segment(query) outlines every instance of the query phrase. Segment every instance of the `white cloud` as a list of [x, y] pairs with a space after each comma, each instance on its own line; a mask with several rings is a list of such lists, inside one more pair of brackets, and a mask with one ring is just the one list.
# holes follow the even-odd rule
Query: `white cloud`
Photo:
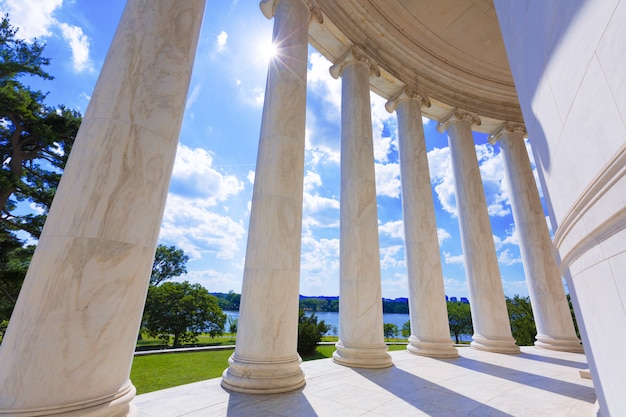
[[241, 293], [241, 275], [235, 276], [231, 273], [226, 273], [209, 269], [202, 270], [196, 270], [190, 271], [181, 278], [192, 283], [198, 283], [213, 292], [227, 292], [231, 290], [237, 293]]
[[435, 186], [434, 188], [443, 209], [447, 212], [455, 216], [457, 215], [455, 196], [454, 178], [450, 162], [449, 147], [443, 148], [436, 148], [427, 153], [431, 180]]
[[505, 172], [504, 173], [503, 159], [501, 153], [496, 154], [493, 146], [489, 144], [484, 144], [475, 146], [481, 174], [489, 215], [500, 217], [510, 214], [510, 206], [509, 195], [506, 183], [504, 180]]
[[444, 282], [445, 294], [449, 296], [457, 296], [455, 297], [467, 296], [467, 286], [465, 281], [457, 280], [458, 279], [448, 278], [444, 277]]
[[73, 67], [76, 72], [91, 70], [92, 66], [89, 58], [90, 44], [89, 38], [83, 31], [81, 27], [58, 21], [54, 16], [55, 11], [63, 6], [63, 0], [0, 0], [0, 5], [9, 15], [12, 25], [19, 29], [16, 37], [31, 41], [52, 36], [60, 31], [60, 35], [68, 44], [71, 50]]
[[519, 263], [521, 263], [521, 259], [517, 257], [514, 256], [512, 252], [508, 249], [506, 249], [500, 253], [498, 257], [498, 261], [499, 263], [504, 265], [509, 266]]
[[255, 178], [255, 171], [249, 171], [246, 177], [250, 184], [254, 184]]
[[381, 269], [387, 269], [399, 267], [406, 267], [406, 263], [404, 257], [404, 245], [392, 245], [394, 246], [382, 247], [380, 249], [381, 265]]
[[437, 233], [439, 245], [441, 246], [442, 242], [446, 240], [447, 239], [451, 238], [451, 236], [449, 232], [442, 228], [437, 228]]
[[63, 4], [63, 0], [6, 0], [0, 3], [4, 12], [8, 13], [12, 25], [19, 28], [18, 37], [30, 41], [36, 38], [47, 37], [51, 36], [51, 28], [55, 26], [57, 22], [52, 13]]
[[216, 38], [217, 52], [221, 53], [226, 50], [227, 41], [228, 39], [228, 35], [225, 31], [221, 31], [217, 36]]
[[500, 238], [499, 236], [493, 235], [494, 242], [496, 250], [500, 250], [504, 245], [519, 245], [519, 235], [516, 228], [512, 223], [510, 229], [506, 231], [504, 238]]
[[393, 238], [396, 238], [404, 240], [404, 222], [401, 220], [394, 221], [390, 221], [386, 223], [379, 225], [379, 234], [383, 235], [387, 235]]
[[171, 242], [182, 249], [194, 259], [201, 258], [203, 253], [211, 253], [220, 259], [232, 259], [241, 248], [240, 242], [245, 234], [245, 230], [242, 224], [227, 216], [223, 216], [211, 211], [207, 207], [196, 201], [169, 193], [160, 234], [160, 240]]
[[68, 43], [72, 51], [74, 71], [79, 72], [92, 69], [89, 57], [89, 52], [90, 42], [88, 37], [83, 32], [82, 28], [64, 23], [59, 23], [59, 24], [63, 37]]
[[381, 164], [377, 163], [375, 165], [376, 187], [376, 193], [380, 196], [386, 196], [399, 199], [401, 190], [400, 172], [400, 168], [398, 163]]
[[235, 176], [224, 174], [212, 167], [213, 159], [211, 155], [205, 150], [200, 148], [191, 148], [181, 144], [178, 146], [170, 187], [171, 193], [187, 197], [191, 199], [202, 200], [201, 206], [214, 206], [219, 201], [223, 201], [229, 197], [237, 194], [243, 190], [243, 183], [238, 180]]
[[[309, 234], [302, 237], [301, 271], [302, 287], [301, 293], [312, 291], [312, 294], [327, 294], [331, 295], [338, 294], [339, 268], [339, 239], [316, 239]], [[329, 283], [335, 283], [330, 286], [333, 287], [329, 289]], [[331, 277], [335, 277], [334, 281]]]
[[322, 98], [325, 104], [324, 114], [327, 119], [332, 120], [336, 122], [340, 122], [341, 98], [341, 80], [333, 78], [329, 73], [329, 69], [332, 64], [324, 57], [318, 53], [312, 53], [309, 57], [309, 67], [307, 77], [307, 82], [309, 90], [312, 94]]
[[309, 192], [313, 190], [315, 188], [322, 185], [321, 177], [320, 177], [319, 173], [308, 170], [307, 171], [304, 177], [304, 183], [303, 181], [304, 190], [305, 192]]
[[[510, 214], [510, 203], [504, 179], [504, 169], [501, 155], [495, 153], [493, 146], [489, 144], [475, 145], [481, 175], [483, 188], [488, 208], [489, 215], [501, 217]], [[435, 186], [435, 191], [444, 210], [457, 217], [457, 211], [455, 195], [454, 177], [450, 160], [449, 147], [445, 148], [436, 148], [428, 152], [429, 167], [432, 181]]]
[[464, 265], [464, 259], [462, 254], [454, 256], [449, 253], [444, 251], [443, 253], [444, 255], [444, 260], [446, 264], [457, 264]]

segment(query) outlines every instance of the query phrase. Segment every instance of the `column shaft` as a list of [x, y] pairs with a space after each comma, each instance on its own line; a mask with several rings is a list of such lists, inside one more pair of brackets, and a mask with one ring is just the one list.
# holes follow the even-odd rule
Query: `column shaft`
[[113, 417], [136, 415], [138, 410], [130, 403], [135, 393], [129, 375], [177, 145], [179, 132], [204, 8], [204, 0], [151, 2], [129, 0], [124, 11], [81, 126], [28, 272], [0, 352], [0, 415]]
[[369, 85], [370, 66], [354, 56], [363, 57], [354, 50], [346, 63], [341, 63], [342, 82], [341, 173], [340, 242], [340, 338], [332, 358], [339, 364], [356, 367], [377, 368], [392, 366], [391, 359], [384, 344], [380, 271], [380, 260], [372, 130]]
[[519, 353], [519, 348], [512, 337], [488, 212], [483, 189], [482, 182], [471, 129], [471, 116], [465, 113], [455, 112], [447, 122], [451, 162], [454, 174], [456, 198], [460, 230], [474, 331], [473, 340], [471, 344], [473, 348], [503, 353]]
[[411, 323], [411, 334], [407, 348], [410, 352], [422, 355], [436, 357], [457, 357], [459, 352], [454, 348], [450, 335], [435, 216], [421, 112], [422, 98], [419, 96], [402, 100], [397, 104], [399, 150], [401, 177], [403, 213], [409, 294], [409, 303]]
[[308, 32], [309, 9], [301, 0], [281, 0], [275, 5], [273, 39], [278, 51], [269, 67], [268, 72], [246, 254], [236, 350], [229, 361], [230, 367], [224, 372], [222, 384], [226, 389], [249, 393], [275, 393], [294, 390], [304, 385], [304, 376], [299, 366], [301, 361], [297, 351], [299, 293], [305, 130]]
[[580, 341], [576, 336], [569, 307], [555, 257], [555, 250], [549, 234], [542, 205], [525, 145], [523, 130], [514, 130], [510, 132], [504, 130], [497, 136], [503, 153], [506, 177], [509, 187], [512, 210], [520, 242], [520, 250], [537, 330], [535, 346], [548, 349], [577, 352], [583, 351]]

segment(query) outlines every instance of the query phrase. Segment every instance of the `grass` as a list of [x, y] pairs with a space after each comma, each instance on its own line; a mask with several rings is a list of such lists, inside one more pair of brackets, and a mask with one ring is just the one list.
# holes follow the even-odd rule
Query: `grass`
[[130, 377], [137, 390], [137, 394], [141, 394], [194, 382], [220, 377], [222, 373], [228, 366], [228, 358], [232, 355], [233, 350], [212, 351], [181, 353], [160, 354], [134, 357]]
[[[198, 341], [193, 344], [187, 344], [182, 347], [214, 346], [229, 345], [234, 345], [236, 340], [235, 335], [227, 334], [215, 337], [214, 338], [207, 334], [202, 334], [198, 336]], [[156, 338], [152, 338], [142, 333], [142, 340], [137, 340], [136, 350], [138, 351], [158, 349], [162, 349], [165, 347], [162, 340]], [[170, 343], [172, 340], [170, 337]]]
[[[228, 359], [232, 354], [234, 350], [227, 350], [181, 353], [160, 354], [134, 357], [130, 377], [137, 390], [137, 394], [141, 394], [208, 379], [220, 377], [228, 365]], [[335, 347], [334, 345], [319, 345], [314, 355], [302, 357], [303, 361], [307, 361], [332, 357]], [[406, 349], [406, 345], [388, 345], [390, 351]]]

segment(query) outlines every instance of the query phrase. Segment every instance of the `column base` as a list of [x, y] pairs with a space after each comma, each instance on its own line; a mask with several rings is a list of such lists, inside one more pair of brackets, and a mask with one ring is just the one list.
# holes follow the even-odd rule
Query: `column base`
[[408, 345], [406, 350], [413, 354], [436, 358], [456, 358], [460, 355], [450, 339], [446, 341], [436, 342], [430, 342], [421, 340], [414, 336], [410, 336]]
[[304, 374], [300, 368], [301, 358], [297, 355], [286, 360], [266, 361], [248, 360], [233, 354], [229, 360], [230, 366], [223, 372], [221, 385], [225, 390], [250, 394], [267, 394], [282, 393], [297, 390], [305, 385]]
[[115, 394], [107, 397], [80, 403], [75, 403], [70, 405], [55, 407], [36, 408], [24, 409], [0, 409], [0, 416], [39, 417], [39, 416], [52, 417], [138, 417], [140, 414], [136, 406], [131, 402], [135, 396], [136, 390], [130, 381], [126, 385]]
[[475, 349], [485, 351], [497, 353], [512, 354], [518, 354], [521, 352], [519, 346], [515, 345], [515, 341], [512, 337], [505, 339], [489, 339], [477, 334], [474, 334], [470, 346]]
[[536, 335], [536, 341], [534, 344], [536, 348], [559, 351], [567, 352], [580, 353], [584, 353], [584, 349], [581, 342], [578, 338], [565, 339], [557, 339], [551, 338], [547, 336], [541, 335]]
[[335, 344], [337, 350], [333, 354], [333, 362], [344, 366], [362, 368], [384, 368], [392, 366], [393, 364], [386, 345], [384, 343], [373, 345], [363, 345], [356, 347], [345, 346], [341, 340]]

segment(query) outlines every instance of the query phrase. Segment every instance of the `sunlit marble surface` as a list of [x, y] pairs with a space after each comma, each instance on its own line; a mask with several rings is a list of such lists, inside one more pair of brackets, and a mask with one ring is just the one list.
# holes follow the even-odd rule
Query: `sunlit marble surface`
[[382, 369], [359, 369], [340, 366], [327, 359], [302, 363], [307, 383], [304, 388], [290, 393], [269, 395], [230, 394], [221, 388], [219, 378], [137, 396], [135, 400], [142, 417], [261, 416], [369, 416], [436, 416], [457, 417], [468, 416], [589, 417], [593, 411], [596, 398], [591, 380], [580, 378], [579, 371], [587, 368], [584, 354], [551, 351], [524, 346], [520, 355], [507, 355], [459, 347], [460, 357], [455, 359], [437, 359], [409, 354], [405, 351], [391, 351], [394, 367]]

